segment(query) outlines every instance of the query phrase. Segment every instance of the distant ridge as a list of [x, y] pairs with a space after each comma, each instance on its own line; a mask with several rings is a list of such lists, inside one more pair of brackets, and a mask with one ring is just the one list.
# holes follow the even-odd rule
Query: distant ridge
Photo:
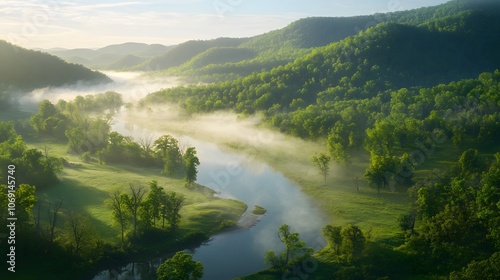
[[59, 86], [81, 82], [98, 83], [111, 81], [107, 76], [99, 72], [88, 69], [81, 65], [72, 64], [68, 63], [57, 57], [43, 52], [30, 50], [14, 45], [0, 39], [0, 85], [24, 89], [31, 89], [50, 86]]
[[[95, 69], [112, 70], [120, 70], [125, 67], [126, 68], [134, 66], [154, 57], [160, 56], [170, 49], [170, 47], [159, 44], [147, 44], [143, 43], [127, 42], [128, 43], [110, 45], [97, 49], [87, 49], [83, 48], [73, 49], [59, 49], [59, 48], [44, 50], [44, 51], [57, 56], [71, 63], [83, 64], [84, 66]], [[131, 58], [132, 56], [136, 58], [133, 65]], [[127, 60], [127, 64], [123, 62]]]
[[494, 5], [500, 2], [495, 0], [454, 0], [440, 5], [404, 11], [381, 13], [372, 15], [348, 17], [311, 17], [298, 20], [283, 28], [248, 38], [221, 38], [210, 40], [194, 40], [185, 42], [175, 46], [151, 45], [131, 42], [104, 47], [97, 50], [85, 50], [81, 49], [57, 51], [50, 51], [70, 62], [81, 63], [88, 67], [96, 69], [153, 71], [166, 70], [169, 74], [191, 76], [215, 77], [214, 81], [243, 77], [255, 72], [268, 71], [275, 67], [287, 64], [319, 47], [323, 47], [355, 35], [369, 27], [382, 23], [397, 23], [407, 25], [418, 26], [466, 11], [482, 11], [486, 14], [495, 12]]

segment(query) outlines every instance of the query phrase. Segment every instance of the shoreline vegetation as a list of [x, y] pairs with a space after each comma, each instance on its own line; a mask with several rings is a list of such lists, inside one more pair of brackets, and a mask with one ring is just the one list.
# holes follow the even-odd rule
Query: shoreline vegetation
[[259, 215], [263, 215], [268, 211], [265, 208], [258, 205], [255, 205], [254, 207], [254, 211], [253, 209], [252, 214]]

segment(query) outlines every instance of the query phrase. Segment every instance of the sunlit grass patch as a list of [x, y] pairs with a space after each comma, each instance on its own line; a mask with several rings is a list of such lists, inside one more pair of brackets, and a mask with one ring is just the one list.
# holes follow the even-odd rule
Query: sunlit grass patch
[[141, 185], [148, 190], [148, 181], [157, 180], [159, 185], [167, 191], [174, 191], [185, 196], [185, 205], [181, 212], [181, 228], [186, 228], [187, 232], [202, 231], [208, 233], [215, 233], [219, 228], [221, 221], [230, 220], [236, 221], [246, 210], [246, 204], [235, 200], [217, 198], [213, 196], [213, 191], [203, 186], [198, 186], [194, 188], [186, 188], [183, 179], [168, 177], [161, 175], [161, 168], [138, 168], [125, 165], [102, 165], [93, 161], [86, 163], [78, 156], [67, 151], [66, 145], [59, 143], [44, 144], [43, 140], [28, 142], [31, 147], [38, 147], [43, 144], [50, 148], [49, 152], [52, 156], [63, 157], [70, 163], [72, 167], [66, 167], [59, 176], [60, 183], [49, 188], [39, 190], [40, 197], [44, 197], [45, 204], [42, 213], [42, 223], [48, 226], [48, 205], [62, 198], [63, 204], [57, 226], [62, 228], [65, 224], [67, 211], [77, 211], [89, 216], [96, 231], [103, 240], [111, 242], [118, 242], [120, 231], [113, 221], [111, 209], [107, 201], [111, 192], [117, 190], [128, 193], [130, 184]]

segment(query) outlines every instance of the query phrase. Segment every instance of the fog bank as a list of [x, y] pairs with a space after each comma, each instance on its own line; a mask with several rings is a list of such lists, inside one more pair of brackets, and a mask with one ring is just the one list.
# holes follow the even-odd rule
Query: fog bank
[[36, 104], [46, 99], [54, 103], [61, 99], [67, 100], [71, 100], [80, 95], [85, 96], [110, 91], [114, 91], [121, 94], [124, 102], [135, 102], [144, 97], [148, 94], [166, 88], [174, 87], [182, 84], [177, 77], [146, 77], [143, 72], [127, 72], [101, 71], [111, 78], [114, 82], [108, 83], [91, 85], [79, 83], [60, 87], [48, 87], [36, 89], [30, 92], [24, 93], [17, 103], [20, 105], [31, 105]]

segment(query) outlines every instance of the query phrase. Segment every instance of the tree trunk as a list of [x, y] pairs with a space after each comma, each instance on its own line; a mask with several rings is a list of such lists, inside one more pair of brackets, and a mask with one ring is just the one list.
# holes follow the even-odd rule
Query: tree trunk
[[121, 227], [121, 231], [122, 245], [124, 244], [124, 225], [122, 220]]

